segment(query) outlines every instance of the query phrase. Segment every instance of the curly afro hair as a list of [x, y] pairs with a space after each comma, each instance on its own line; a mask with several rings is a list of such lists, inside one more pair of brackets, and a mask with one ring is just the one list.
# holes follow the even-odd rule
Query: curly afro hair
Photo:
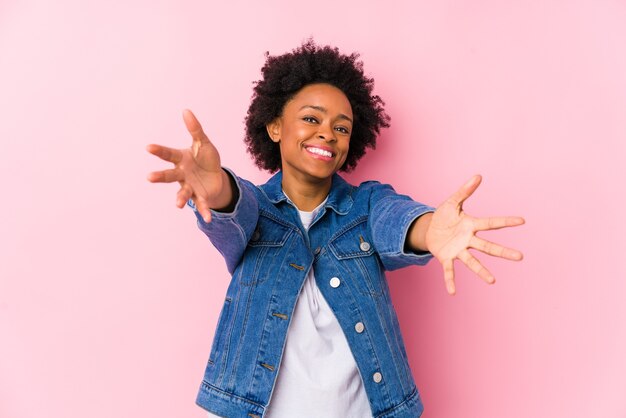
[[266, 62], [262, 69], [262, 79], [256, 82], [252, 98], [245, 121], [246, 129], [245, 143], [257, 166], [272, 173], [281, 168], [281, 159], [279, 145], [271, 141], [266, 129], [266, 125], [281, 116], [285, 105], [301, 89], [309, 84], [326, 83], [335, 86], [345, 94], [351, 104], [354, 120], [347, 159], [340, 170], [348, 172], [355, 168], [359, 159], [365, 154], [367, 148], [375, 148], [377, 135], [382, 127], [389, 127], [390, 117], [384, 112], [384, 102], [379, 96], [372, 94], [374, 80], [364, 75], [362, 62], [358, 59], [360, 54], [343, 55], [335, 48], [328, 46], [318, 47], [311, 38], [289, 53], [277, 56], [271, 56], [266, 52]]

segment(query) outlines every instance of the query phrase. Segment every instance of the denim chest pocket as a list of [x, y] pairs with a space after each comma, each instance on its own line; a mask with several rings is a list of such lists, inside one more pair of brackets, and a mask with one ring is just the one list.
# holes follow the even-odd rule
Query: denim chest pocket
[[264, 215], [260, 215], [255, 229], [248, 243], [249, 246], [254, 247], [279, 247], [283, 246], [293, 229], [279, 221]]
[[385, 286], [382, 282], [385, 278], [373, 244], [369, 235], [367, 225], [367, 217], [354, 222], [343, 229], [333, 236], [329, 242], [328, 246], [335, 258], [339, 261], [339, 265], [347, 271], [353, 279], [355, 285], [361, 293], [370, 296], [379, 296], [383, 294]]
[[256, 227], [248, 243], [239, 275], [239, 281], [242, 286], [256, 286], [261, 284], [266, 281], [269, 277], [275, 276], [281, 265], [274, 260], [284, 251], [284, 246], [293, 232], [292, 228], [279, 220], [266, 215], [260, 214]]

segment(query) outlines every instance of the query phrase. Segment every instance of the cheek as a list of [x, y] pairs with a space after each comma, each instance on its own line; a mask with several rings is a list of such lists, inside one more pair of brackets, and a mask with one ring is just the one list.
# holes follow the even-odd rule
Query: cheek
[[344, 153], [347, 154], [348, 154], [350, 146], [350, 140], [348, 139], [345, 140], [341, 142], [341, 147]]
[[342, 166], [344, 162], [345, 162], [349, 153], [349, 148], [350, 147], [346, 146], [342, 149], [341, 164]]
[[297, 129], [292, 130], [291, 133], [294, 140], [298, 141], [302, 141], [308, 139], [313, 136], [314, 136], [316, 131], [313, 129], [304, 126]]

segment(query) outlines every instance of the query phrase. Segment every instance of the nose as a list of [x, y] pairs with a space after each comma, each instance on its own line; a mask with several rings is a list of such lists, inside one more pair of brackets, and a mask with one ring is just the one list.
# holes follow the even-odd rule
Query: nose
[[325, 124], [321, 124], [319, 128], [318, 133], [317, 135], [319, 139], [325, 141], [325, 142], [336, 141], [336, 139], [332, 127]]

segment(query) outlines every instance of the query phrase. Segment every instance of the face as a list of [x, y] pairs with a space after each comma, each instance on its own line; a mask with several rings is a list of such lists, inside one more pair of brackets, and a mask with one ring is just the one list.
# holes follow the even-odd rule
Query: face
[[301, 89], [284, 107], [282, 115], [266, 127], [272, 140], [279, 143], [282, 162], [283, 177], [288, 176], [299, 181], [312, 182], [329, 181], [334, 173], [339, 170], [347, 158], [353, 118], [351, 105], [343, 92], [334, 86], [327, 84], [311, 84]]

